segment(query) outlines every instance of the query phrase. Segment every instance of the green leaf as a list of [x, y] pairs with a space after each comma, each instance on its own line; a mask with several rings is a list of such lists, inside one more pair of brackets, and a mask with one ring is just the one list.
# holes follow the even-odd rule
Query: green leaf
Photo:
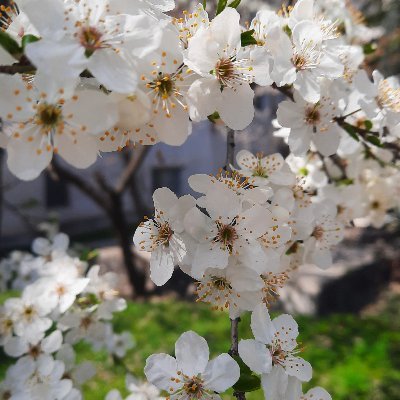
[[0, 46], [4, 48], [9, 54], [14, 55], [20, 55], [22, 54], [22, 50], [18, 43], [8, 34], [4, 31], [0, 30]]
[[218, 112], [216, 110], [215, 112], [207, 117], [210, 121], [214, 123], [221, 118], [220, 117], [220, 116]]
[[299, 169], [299, 174], [303, 176], [308, 176], [309, 172], [307, 168], [305, 167], [303, 167]]
[[206, 9], [207, 1], [205, 0], [203, 0], [202, 4], [204, 11]]
[[335, 182], [337, 186], [348, 186], [354, 183], [354, 180], [350, 178], [344, 178], [346, 179], [341, 179]]
[[25, 210], [32, 209], [39, 206], [40, 203], [39, 202], [36, 198], [30, 198], [18, 204], [17, 207]]
[[254, 31], [254, 29], [247, 31], [241, 33], [241, 46], [244, 47], [248, 46], [249, 45], [256, 45], [257, 43], [256, 39], [253, 37]]
[[216, 11], [216, 15], [220, 14], [226, 7], [227, 5], [227, 1], [229, 0], [218, 0], [217, 8]]
[[24, 35], [22, 39], [22, 48], [25, 49], [28, 44], [36, 42], [40, 40], [39, 38], [33, 35], [29, 34], [28, 35]]
[[239, 379], [233, 387], [234, 391], [245, 392], [251, 392], [260, 389], [261, 385], [261, 381], [259, 377], [253, 374], [242, 374], [241, 372], [241, 375]]
[[235, 8], [237, 8], [241, 2], [241, 0], [233, 0], [232, 2], [228, 4], [228, 7]]
[[344, 122], [343, 127], [348, 134], [355, 140], [359, 142], [360, 140], [359, 136], [358, 135], [355, 127], [350, 124]]
[[98, 250], [84, 249], [81, 252], [81, 253], [79, 258], [83, 261], [90, 261], [94, 259], [99, 256], [99, 254]]
[[286, 24], [283, 28], [283, 30], [291, 39], [292, 35], [292, 31], [291, 28], [287, 25]]
[[372, 121], [368, 120], [365, 120], [364, 123], [365, 129], [369, 131], [373, 128], [373, 125]]
[[374, 145], [378, 147], [382, 147], [382, 144], [379, 138], [380, 137], [378, 137], [374, 135], [366, 135], [365, 140]]
[[377, 49], [377, 47], [376, 43], [368, 43], [363, 46], [363, 51], [365, 55], [369, 55], [374, 53]]
[[240, 368], [240, 378], [233, 387], [234, 391], [245, 392], [251, 392], [260, 389], [261, 385], [261, 381], [259, 377], [253, 374], [249, 367], [245, 364], [239, 356], [232, 356], [238, 364]]

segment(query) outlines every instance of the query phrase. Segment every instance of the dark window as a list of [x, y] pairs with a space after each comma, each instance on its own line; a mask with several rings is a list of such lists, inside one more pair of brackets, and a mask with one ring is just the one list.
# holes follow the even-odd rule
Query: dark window
[[69, 195], [68, 186], [64, 181], [60, 180], [55, 180], [51, 178], [47, 173], [46, 175], [46, 207], [49, 208], [67, 207], [70, 203]]
[[182, 166], [161, 166], [159, 167], [153, 167], [152, 174], [153, 190], [156, 190], [157, 188], [166, 187], [172, 191], [179, 196], [182, 190], [181, 183]]

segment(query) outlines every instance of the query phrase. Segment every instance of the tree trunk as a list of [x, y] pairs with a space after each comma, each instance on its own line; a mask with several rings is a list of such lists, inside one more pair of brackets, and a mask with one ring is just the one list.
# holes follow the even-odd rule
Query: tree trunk
[[133, 235], [128, 226], [121, 195], [116, 193], [109, 194], [113, 205], [109, 213], [116, 234], [122, 251], [124, 262], [129, 279], [130, 282], [133, 287], [135, 296], [141, 297], [146, 295], [146, 276], [145, 272], [139, 269], [135, 262], [135, 257], [132, 248], [132, 239]]

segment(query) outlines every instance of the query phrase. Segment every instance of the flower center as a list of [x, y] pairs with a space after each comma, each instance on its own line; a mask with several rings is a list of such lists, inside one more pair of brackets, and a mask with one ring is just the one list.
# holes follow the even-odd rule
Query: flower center
[[32, 306], [29, 306], [25, 307], [23, 314], [28, 320], [31, 320], [34, 315], [35, 315], [35, 311], [33, 307]]
[[312, 236], [314, 236], [317, 240], [321, 240], [323, 238], [324, 234], [324, 229], [320, 226], [316, 226], [313, 231]]
[[215, 67], [215, 72], [217, 79], [221, 81], [222, 82], [225, 80], [229, 80], [234, 74], [234, 69], [235, 71], [234, 65], [231, 59], [227, 58], [227, 59], [219, 59]]
[[377, 98], [377, 102], [380, 108], [386, 108], [393, 112], [400, 112], [400, 89], [396, 89], [392, 88], [387, 80], [384, 80], [379, 83], [379, 92]]
[[7, 400], [11, 399], [12, 395], [13, 394], [9, 391], [5, 391], [2, 396], [2, 400]]
[[197, 282], [197, 286], [195, 294], [198, 295], [197, 301], [201, 301], [207, 303], [213, 304], [212, 309], [222, 311], [231, 307], [237, 307], [236, 300], [240, 295], [233, 290], [230, 282], [226, 278], [219, 276], [211, 276], [203, 282]]
[[168, 247], [169, 246], [169, 242], [174, 232], [173, 231], [167, 221], [166, 223], [161, 224], [158, 229], [158, 235], [156, 239], [157, 244], [159, 245], [161, 244]]
[[5, 319], [2, 323], [3, 331], [8, 332], [13, 326], [13, 321], [10, 319]]
[[319, 122], [320, 122], [320, 113], [317, 107], [318, 106], [314, 106], [306, 109], [305, 114], [305, 122], [310, 125], [314, 125]]
[[289, 278], [288, 274], [284, 272], [276, 274], [269, 272], [260, 276], [264, 282], [264, 286], [262, 290], [263, 292], [263, 302], [268, 306], [275, 302], [279, 297], [279, 289], [283, 287]]
[[34, 359], [38, 358], [41, 353], [41, 349], [39, 345], [34, 346], [30, 347], [29, 352], [29, 353]]
[[284, 361], [286, 357], [286, 355], [285, 353], [280, 346], [279, 344], [275, 349], [271, 350], [271, 353], [273, 365], [281, 365]]
[[375, 210], [379, 209], [380, 207], [380, 202], [378, 201], [373, 201], [371, 204], [371, 208]]
[[203, 382], [199, 377], [192, 376], [194, 377], [188, 379], [185, 383], [183, 388], [189, 397], [189, 399], [201, 399], [203, 395], [204, 391]]
[[153, 89], [162, 99], [166, 99], [171, 96], [174, 92], [175, 87], [175, 83], [174, 82], [169, 74], [165, 74], [159, 73], [158, 77], [151, 82], [147, 83], [147, 87]]
[[259, 177], [268, 178], [268, 176], [266, 168], [262, 166], [260, 162], [259, 162], [255, 168], [254, 167], [252, 176], [255, 177]]
[[81, 44], [86, 50], [85, 55], [89, 57], [93, 54], [96, 49], [102, 48], [103, 43], [102, 42], [102, 34], [97, 28], [88, 26], [80, 29], [79, 35], [79, 40]]
[[60, 284], [56, 289], [56, 292], [58, 296], [62, 296], [66, 293], [66, 289], [64, 285]]
[[233, 251], [233, 245], [234, 243], [238, 238], [239, 237], [235, 228], [231, 225], [226, 225], [222, 224], [219, 222], [217, 222], [217, 226], [218, 232], [216, 238], [213, 240], [222, 244], [224, 249], [228, 249], [230, 253]]
[[38, 108], [35, 120], [36, 124], [42, 126], [46, 129], [52, 129], [60, 123], [62, 119], [62, 111], [60, 107], [55, 105], [45, 103], [38, 105]]
[[292, 59], [292, 62], [294, 66], [295, 66], [297, 70], [302, 70], [307, 64], [307, 60], [304, 56], [300, 54], [296, 54]]
[[213, 276], [211, 278], [212, 285], [217, 289], [223, 291], [221, 290], [231, 289], [230, 281], [229, 283], [226, 278]]
[[88, 316], [83, 318], [82, 318], [80, 322], [80, 327], [86, 330], [89, 328], [93, 321], [92, 320], [90, 316]]

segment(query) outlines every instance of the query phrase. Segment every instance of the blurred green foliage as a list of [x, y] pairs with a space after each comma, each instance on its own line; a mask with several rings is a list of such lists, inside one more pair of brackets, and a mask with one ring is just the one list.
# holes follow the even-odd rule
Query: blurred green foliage
[[[305, 389], [318, 385], [325, 387], [335, 400], [400, 400], [400, 297], [391, 299], [384, 311], [373, 317], [363, 317], [352, 315], [333, 315], [325, 318], [297, 317], [300, 328], [299, 340], [304, 346], [303, 357], [312, 363], [314, 370], [313, 380], [305, 385]], [[116, 387], [126, 394], [124, 380], [126, 371], [129, 370], [137, 376], [142, 376], [146, 358], [151, 354], [159, 352], [174, 353], [174, 343], [182, 332], [191, 329], [208, 339], [212, 357], [229, 349], [229, 320], [227, 314], [211, 311], [206, 305], [189, 303], [170, 300], [156, 303], [130, 303], [125, 311], [115, 316], [115, 330], [119, 332], [125, 330], [132, 332], [135, 338], [136, 346], [127, 355], [122, 363], [116, 363], [104, 352], [92, 352], [89, 346], [80, 344], [76, 347], [79, 361], [91, 360], [96, 364], [98, 375], [84, 387], [84, 399], [89, 400], [104, 399], [106, 393]], [[240, 325], [240, 337], [249, 339], [252, 335], [249, 326], [250, 318], [247, 314]], [[263, 400], [263, 395], [260, 390], [247, 395], [248, 400]], [[10, 361], [2, 355], [0, 373], [4, 373], [6, 367]], [[223, 397], [227, 399], [233, 397], [229, 393]]]

